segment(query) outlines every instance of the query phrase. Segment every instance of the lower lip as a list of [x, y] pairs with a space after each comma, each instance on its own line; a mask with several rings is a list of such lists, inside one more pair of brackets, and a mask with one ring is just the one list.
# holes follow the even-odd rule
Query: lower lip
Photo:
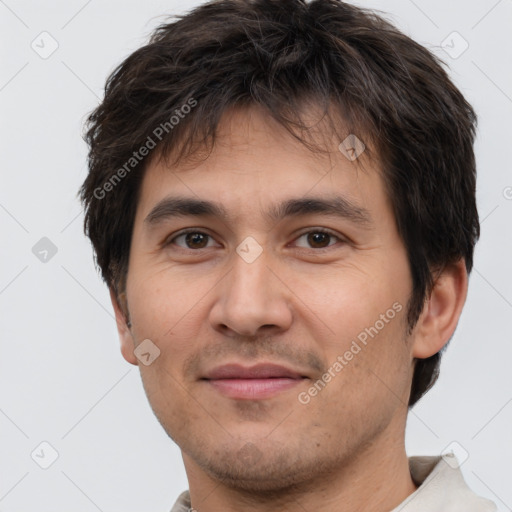
[[292, 388], [296, 386], [304, 380], [303, 378], [298, 379], [286, 378], [267, 378], [265, 379], [222, 379], [208, 380], [207, 382], [211, 385], [218, 391], [229, 398], [240, 399], [262, 399], [274, 396], [281, 392]]

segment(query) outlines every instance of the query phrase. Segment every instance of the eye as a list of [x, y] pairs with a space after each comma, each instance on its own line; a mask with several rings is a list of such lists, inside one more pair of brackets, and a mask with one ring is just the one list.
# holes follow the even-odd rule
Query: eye
[[[168, 239], [164, 242], [164, 246], [168, 246], [172, 244], [178, 245], [180, 247], [186, 249], [202, 249], [207, 248], [212, 246], [207, 243], [213, 240], [211, 236], [203, 232], [194, 230], [189, 230], [184, 232], [183, 232], [178, 235]], [[179, 240], [183, 240], [184, 246], [176, 242]]]
[[[190, 229], [168, 239], [164, 242], [164, 246], [176, 245], [182, 249], [196, 250], [205, 249], [213, 246], [214, 239], [209, 234], [196, 230]], [[328, 230], [319, 228], [301, 234], [296, 240], [296, 245], [301, 248], [309, 248], [321, 250], [336, 244], [336, 241], [341, 242], [345, 241], [336, 234]], [[298, 243], [301, 239], [305, 240], [306, 245]]]
[[[324, 249], [334, 244], [336, 240], [343, 242], [341, 238], [335, 234], [327, 230], [323, 229], [314, 229], [302, 234], [296, 239], [297, 241], [305, 237], [306, 242], [310, 246], [299, 245], [297, 246], [304, 248]], [[333, 239], [335, 239], [333, 243], [329, 243]]]

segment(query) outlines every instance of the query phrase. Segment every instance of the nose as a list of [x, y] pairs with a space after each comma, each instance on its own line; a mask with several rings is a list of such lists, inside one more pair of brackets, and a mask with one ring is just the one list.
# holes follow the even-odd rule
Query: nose
[[292, 322], [291, 299], [291, 292], [287, 287], [284, 279], [280, 278], [278, 271], [271, 268], [271, 264], [264, 251], [255, 261], [247, 262], [235, 252], [233, 259], [233, 265], [231, 270], [225, 278], [216, 287], [217, 296], [210, 312], [210, 321], [213, 328], [225, 335], [240, 336], [274, 335], [286, 330], [290, 327]]

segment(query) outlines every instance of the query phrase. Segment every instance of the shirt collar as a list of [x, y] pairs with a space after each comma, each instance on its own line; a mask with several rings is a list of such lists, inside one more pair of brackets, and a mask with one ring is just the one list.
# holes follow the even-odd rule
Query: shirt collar
[[412, 478], [419, 487], [415, 492], [410, 495], [397, 507], [390, 512], [428, 512], [441, 510], [445, 512], [494, 512], [498, 509], [494, 503], [478, 496], [470, 490], [465, 482], [457, 459], [453, 453], [449, 453], [442, 456], [414, 456], [409, 458], [409, 466]]

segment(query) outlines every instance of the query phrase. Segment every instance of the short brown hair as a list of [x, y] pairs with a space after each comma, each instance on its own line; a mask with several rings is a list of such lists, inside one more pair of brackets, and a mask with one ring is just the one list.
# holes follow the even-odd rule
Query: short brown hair
[[[398, 229], [408, 254], [413, 283], [407, 318], [410, 330], [414, 326], [434, 285], [434, 271], [463, 258], [469, 275], [472, 267], [474, 247], [480, 232], [475, 196], [476, 171], [473, 147], [477, 115], [446, 74], [438, 58], [375, 13], [337, 0], [217, 0], [200, 6], [155, 30], [148, 44], [137, 50], [116, 68], [106, 83], [104, 100], [88, 117], [86, 140], [89, 145], [89, 173], [80, 191], [85, 210], [85, 230], [92, 242], [104, 280], [119, 294], [126, 277], [132, 230], [140, 186], [149, 158], [133, 160], [135, 154], [151, 137], [161, 154], [169, 154], [180, 146], [180, 155], [192, 154], [199, 145], [213, 145], [219, 120], [229, 107], [258, 105], [306, 145], [306, 138], [296, 134], [308, 131], [299, 113], [307, 98], [322, 106], [334, 105], [351, 133], [364, 134], [372, 141], [382, 164], [387, 192], [392, 201]], [[417, 360], [409, 402], [410, 407], [435, 383], [439, 372], [440, 352], [429, 358]], [[192, 98], [196, 105], [176, 124], [170, 121]], [[159, 139], [154, 132], [158, 126], [162, 127]]]

